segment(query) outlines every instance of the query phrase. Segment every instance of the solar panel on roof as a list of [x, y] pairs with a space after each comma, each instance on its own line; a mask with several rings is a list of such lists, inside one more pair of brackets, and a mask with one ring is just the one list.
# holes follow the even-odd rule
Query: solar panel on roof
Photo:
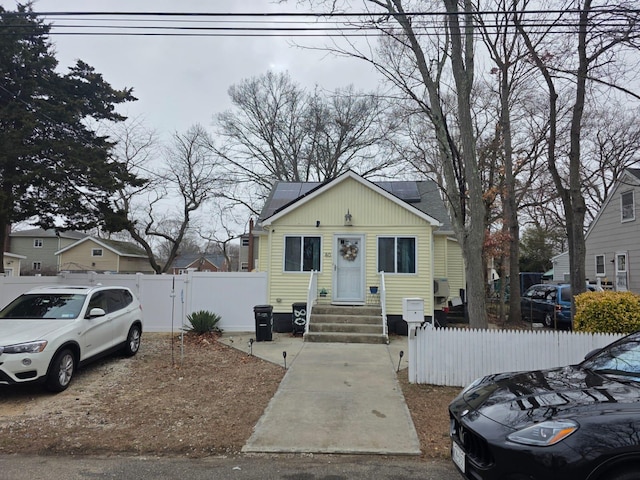
[[375, 182], [376, 185], [399, 198], [407, 202], [412, 203], [421, 201], [421, 199], [416, 182], [412, 181], [399, 181], [395, 182], [387, 181], [382, 181], [380, 182]]
[[412, 181], [401, 181], [397, 182], [393, 182], [393, 187], [392, 193], [402, 199], [408, 202], [415, 202], [420, 201], [420, 197], [418, 189], [416, 182]]

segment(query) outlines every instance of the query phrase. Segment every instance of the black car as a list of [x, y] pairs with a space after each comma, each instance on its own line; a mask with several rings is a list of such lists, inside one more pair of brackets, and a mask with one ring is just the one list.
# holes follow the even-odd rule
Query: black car
[[539, 480], [623, 480], [640, 479], [640, 332], [635, 332], [588, 356], [581, 364], [549, 370], [491, 375], [477, 380], [464, 389], [449, 406], [453, 461], [466, 479]]

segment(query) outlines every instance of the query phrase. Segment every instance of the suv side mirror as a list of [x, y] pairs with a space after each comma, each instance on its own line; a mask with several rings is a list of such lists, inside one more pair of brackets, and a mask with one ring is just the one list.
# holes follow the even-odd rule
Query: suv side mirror
[[93, 318], [103, 316], [107, 313], [101, 308], [98, 308], [96, 307], [91, 309], [87, 317], [88, 318]]

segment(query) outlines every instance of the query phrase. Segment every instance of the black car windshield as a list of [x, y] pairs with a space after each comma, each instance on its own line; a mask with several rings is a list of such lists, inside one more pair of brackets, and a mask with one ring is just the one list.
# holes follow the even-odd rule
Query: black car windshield
[[640, 377], [640, 334], [634, 334], [615, 344], [608, 348], [604, 349], [582, 363], [582, 367], [598, 373], [607, 374], [613, 374], [629, 376]]
[[0, 319], [73, 319], [78, 317], [85, 301], [86, 295], [76, 294], [25, 294], [16, 299], [3, 309], [0, 313]]

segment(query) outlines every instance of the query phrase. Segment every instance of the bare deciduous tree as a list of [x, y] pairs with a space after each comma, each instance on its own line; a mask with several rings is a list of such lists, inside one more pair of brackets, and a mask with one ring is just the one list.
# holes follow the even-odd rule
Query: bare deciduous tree
[[[126, 230], [136, 242], [142, 246], [149, 258], [152, 268], [158, 273], [167, 272], [178, 253], [187, 232], [193, 227], [193, 215], [207, 202], [220, 194], [221, 187], [215, 159], [209, 148], [211, 138], [201, 125], [195, 125], [184, 133], [174, 133], [171, 146], [165, 148], [161, 156], [162, 164], [154, 167], [145, 155], [144, 142], [136, 143], [134, 139], [145, 140], [144, 136], [135, 137], [132, 131], [127, 135], [132, 145], [124, 150], [125, 160], [132, 169], [145, 172], [150, 181], [145, 189], [121, 191], [115, 202], [119, 213], [111, 219], [108, 225], [109, 230], [114, 232]], [[161, 259], [157, 252], [161, 243], [165, 253]]]
[[[568, 239], [570, 266], [570, 277], [573, 291], [576, 295], [586, 290], [585, 260], [585, 239], [584, 224], [586, 212], [586, 203], [582, 186], [581, 163], [583, 118], [589, 86], [595, 83], [606, 84], [608, 88], [615, 87], [614, 83], [604, 79], [622, 73], [621, 65], [615, 62], [615, 54], [625, 47], [637, 49], [640, 36], [637, 26], [640, 19], [640, 14], [623, 3], [614, 8], [610, 3], [607, 9], [594, 8], [591, 0], [569, 2], [554, 22], [546, 21], [550, 28], [558, 24], [575, 26], [573, 36], [565, 39], [573, 45], [574, 50], [554, 50], [549, 36], [535, 34], [518, 17], [519, 2], [513, 1], [514, 22], [527, 47], [531, 58], [545, 82], [548, 92], [549, 132], [547, 154], [548, 166], [563, 205]], [[572, 98], [571, 114], [567, 156], [563, 157], [561, 149], [560, 123], [558, 101], [563, 87], [569, 88]], [[565, 55], [560, 62], [560, 56], [553, 55], [575, 50], [575, 57]], [[567, 19], [577, 11], [579, 17], [573, 20]], [[556, 33], [553, 40], [555, 45], [560, 45]], [[572, 87], [566, 87], [569, 79]], [[566, 166], [567, 174], [562, 170]]]
[[[275, 73], [270, 71], [263, 75], [245, 80], [228, 89], [233, 108], [217, 116], [218, 140], [211, 147], [226, 163], [229, 177], [239, 185], [244, 185], [261, 199], [265, 198], [276, 180], [301, 182], [330, 180], [351, 168], [365, 177], [383, 171], [391, 162], [378, 154], [397, 125], [385, 115], [386, 107], [379, 95], [359, 93], [351, 86], [326, 94], [317, 88], [311, 95], [295, 83], [287, 73]], [[243, 195], [229, 197], [237, 201]], [[257, 205], [250, 205], [255, 212]]]

